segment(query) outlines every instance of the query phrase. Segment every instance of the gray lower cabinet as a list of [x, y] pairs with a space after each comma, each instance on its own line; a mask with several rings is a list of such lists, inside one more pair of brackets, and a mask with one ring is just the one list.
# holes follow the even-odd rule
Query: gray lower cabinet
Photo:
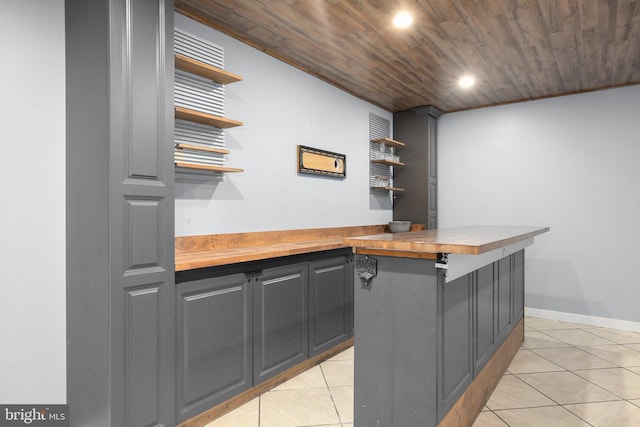
[[443, 271], [435, 267], [435, 263], [424, 260], [383, 256], [371, 257], [377, 260], [377, 276], [367, 285], [360, 284], [356, 276], [355, 295], [356, 340], [354, 373], [354, 417], [356, 425], [369, 426], [379, 425], [396, 426], [437, 426], [499, 349], [498, 324], [502, 326], [500, 333], [507, 337], [521, 317], [524, 287], [524, 249], [447, 283]]
[[350, 308], [352, 286], [348, 286], [354, 278], [350, 267], [351, 257], [340, 256], [309, 263], [309, 356], [314, 356], [327, 350], [347, 339], [351, 336], [352, 324], [351, 317], [353, 312]]
[[511, 257], [506, 257], [496, 262], [497, 266], [497, 306], [496, 310], [497, 322], [497, 342], [500, 343], [504, 340], [511, 330], [512, 314], [512, 296], [511, 273]]
[[253, 299], [254, 315], [253, 327], [254, 331], [254, 380], [256, 384], [265, 380], [308, 358], [308, 263], [299, 263], [298, 264], [276, 267], [263, 270], [259, 278], [254, 284], [254, 295]]
[[475, 324], [474, 361], [474, 372], [479, 372], [485, 365], [494, 352], [496, 347], [496, 318], [495, 314], [496, 300], [495, 301], [496, 294], [495, 289], [496, 285], [494, 272], [496, 266], [492, 263], [477, 270], [474, 286], [475, 290], [475, 299], [474, 316]]
[[472, 381], [474, 372], [473, 357], [473, 286], [475, 274], [471, 273], [446, 284], [441, 273], [439, 277], [438, 308], [438, 417], [439, 421], [445, 415]]
[[213, 406], [252, 386], [251, 354], [252, 313], [250, 277], [240, 273], [216, 277], [211, 277], [178, 285], [177, 324], [178, 364], [181, 373], [176, 389], [178, 423], [201, 412], [205, 408]]
[[524, 250], [511, 255], [512, 276], [513, 298], [513, 303], [512, 318], [516, 320], [520, 319], [524, 314], [524, 280], [525, 282], [524, 273]]
[[353, 256], [349, 249], [316, 254], [181, 272], [176, 275], [177, 310], [176, 331], [177, 346], [176, 419], [180, 423], [209, 409], [313, 356], [331, 348], [352, 336], [353, 320]]

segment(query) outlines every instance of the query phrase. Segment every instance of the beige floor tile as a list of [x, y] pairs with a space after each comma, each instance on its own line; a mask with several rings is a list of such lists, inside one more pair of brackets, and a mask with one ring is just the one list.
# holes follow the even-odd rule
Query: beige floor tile
[[640, 353], [623, 345], [607, 345], [605, 346], [601, 346], [581, 347], [581, 349], [619, 366], [626, 367], [640, 366]]
[[574, 346], [608, 345], [613, 344], [613, 342], [581, 329], [575, 329], [573, 330], [561, 330], [545, 331], [545, 334]]
[[494, 392], [491, 396], [486, 406], [492, 410], [508, 409], [541, 406], [555, 405], [555, 403], [518, 378], [512, 375], [504, 375], [500, 381]]
[[555, 372], [524, 374], [519, 374], [518, 377], [534, 388], [553, 400], [560, 404], [580, 403], [617, 400], [621, 398], [609, 392], [570, 372], [565, 371], [563, 372]]
[[604, 328], [599, 328], [588, 331], [592, 333], [618, 344], [640, 344], [640, 332], [636, 332], [630, 331], [620, 330]]
[[627, 347], [639, 352], [640, 352], [640, 344], [626, 344], [625, 347]]
[[334, 387], [329, 389], [338, 412], [339, 417], [341, 422], [354, 423], [354, 388], [351, 386], [343, 386], [341, 387]]
[[556, 339], [542, 332], [525, 332], [525, 337], [524, 342], [522, 346], [527, 349], [548, 348], [569, 347], [569, 344], [562, 341]]
[[329, 390], [325, 389], [284, 390], [278, 391], [269, 391], [260, 397], [260, 427], [292, 427], [331, 424], [341, 424]]
[[508, 368], [508, 372], [516, 374], [521, 373], [560, 371], [563, 371], [564, 369], [529, 350], [521, 348], [517, 353]]
[[588, 424], [567, 410], [560, 406], [530, 408], [499, 411], [496, 414], [507, 423], [511, 427], [538, 427], [542, 426], [557, 427], [590, 427]]
[[327, 383], [329, 387], [348, 386], [354, 386], [354, 364], [353, 360], [338, 360], [336, 361], [325, 361], [320, 365]]
[[637, 406], [640, 407], [640, 399], [634, 399], [636, 400], [631, 400], [628, 402], [632, 403]]
[[326, 383], [320, 366], [316, 365], [310, 369], [298, 375], [275, 388], [272, 390], [287, 390], [311, 388], [319, 388], [326, 387]]
[[575, 347], [565, 347], [563, 348], [544, 348], [531, 350], [535, 353], [568, 370], [585, 369], [591, 369], [615, 367], [615, 365], [596, 356]]
[[640, 374], [640, 367], [627, 367], [626, 369], [634, 372]]
[[614, 402], [605, 402], [570, 405], [564, 406], [570, 411], [582, 418], [595, 427], [636, 427], [640, 426], [640, 408], [626, 401], [616, 401]]
[[259, 415], [260, 407], [259, 398], [256, 398], [247, 403], [227, 414], [208, 424], [204, 427], [259, 427]]
[[481, 412], [478, 416], [474, 423], [472, 427], [509, 427], [501, 419], [492, 412]]
[[539, 331], [554, 330], [573, 329], [582, 328], [584, 325], [574, 323], [566, 322], [555, 320], [538, 318], [530, 317], [525, 317], [525, 325], [528, 325], [529, 327]]
[[330, 361], [345, 360], [354, 360], [354, 348], [353, 346], [337, 354], [328, 360]]
[[595, 384], [625, 399], [640, 399], [640, 375], [623, 368], [610, 368], [608, 369], [580, 370], [573, 371], [578, 375]]

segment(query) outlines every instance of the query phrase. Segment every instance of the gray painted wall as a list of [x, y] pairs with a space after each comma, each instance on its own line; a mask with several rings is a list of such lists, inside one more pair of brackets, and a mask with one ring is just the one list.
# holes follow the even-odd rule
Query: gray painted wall
[[0, 21], [0, 120], [2, 131], [3, 164], [0, 170], [2, 205], [0, 209], [0, 266], [2, 273], [0, 283], [0, 404], [66, 404], [65, 301], [65, 95], [64, 0], [23, 0], [18, 2], [3, 2]]
[[[227, 105], [226, 116], [244, 122], [244, 126], [227, 130], [228, 166], [245, 168], [245, 173], [227, 174], [223, 183], [178, 181], [176, 185], [176, 236], [235, 232], [377, 224], [385, 223], [392, 219], [390, 196], [384, 192], [370, 197], [369, 184], [368, 124], [370, 111], [392, 121], [390, 113], [346, 93], [263, 53], [181, 15], [176, 14], [175, 26], [216, 43], [225, 49], [226, 69], [244, 77], [243, 81], [226, 86]], [[344, 180], [296, 174], [296, 148], [298, 144], [314, 147], [347, 155], [347, 176]]]
[[640, 85], [443, 115], [439, 122], [439, 208], [440, 227], [476, 224], [550, 225], [551, 232], [536, 238], [536, 242], [527, 252], [527, 268], [526, 307], [640, 323], [640, 288], [636, 274], [640, 259], [637, 242], [640, 238], [640, 125]]

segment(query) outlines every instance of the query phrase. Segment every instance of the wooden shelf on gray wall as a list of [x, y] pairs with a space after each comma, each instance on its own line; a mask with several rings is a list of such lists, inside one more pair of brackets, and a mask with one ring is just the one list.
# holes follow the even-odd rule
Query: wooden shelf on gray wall
[[371, 140], [371, 142], [382, 144], [383, 144], [389, 147], [404, 147], [405, 143], [389, 138], [379, 138], [377, 139]]
[[197, 145], [182, 143], [175, 144], [175, 148], [180, 149], [185, 149], [197, 151], [208, 152], [222, 154], [229, 154], [230, 152], [229, 150], [213, 147], [206, 147]]
[[241, 76], [229, 72], [180, 54], [175, 54], [175, 67], [180, 70], [188, 72], [211, 80], [217, 83], [224, 84], [228, 84], [244, 80]]
[[389, 166], [400, 167], [404, 166], [404, 163], [400, 162], [391, 161], [389, 160], [380, 159], [376, 160], [371, 160], [372, 164], [373, 163], [381, 164]]
[[402, 188], [390, 187], [385, 187], [374, 186], [370, 187], [371, 190], [390, 191], [398, 192], [402, 192], [406, 191]]
[[230, 119], [198, 111], [176, 106], [175, 109], [175, 118], [198, 123], [223, 129], [235, 127], [243, 125], [243, 122]]
[[207, 165], [197, 164], [182, 162], [175, 162], [175, 166], [181, 168], [199, 170], [207, 171], [224, 173], [239, 172], [244, 172], [244, 169], [213, 165]]

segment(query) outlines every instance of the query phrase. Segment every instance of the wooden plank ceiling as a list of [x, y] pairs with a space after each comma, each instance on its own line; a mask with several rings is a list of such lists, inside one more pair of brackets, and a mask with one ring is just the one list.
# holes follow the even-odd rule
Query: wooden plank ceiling
[[[322, 79], [356, 96], [393, 112], [432, 104], [446, 112], [640, 83], [640, 0], [300, 0], [176, 0], [176, 10]], [[403, 31], [391, 25], [392, 15], [401, 9], [409, 10], [414, 16], [414, 25]], [[478, 83], [471, 90], [457, 88], [457, 79], [466, 72], [474, 75]]]

